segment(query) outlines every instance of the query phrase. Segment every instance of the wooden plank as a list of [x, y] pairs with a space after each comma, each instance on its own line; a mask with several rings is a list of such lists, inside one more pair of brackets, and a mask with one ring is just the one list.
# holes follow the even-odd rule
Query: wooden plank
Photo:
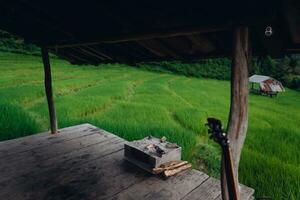
[[247, 200], [253, 198], [254, 193], [254, 189], [251, 188], [244, 185], [241, 185], [240, 183], [241, 193], [241, 200], [245, 200], [243, 199]]
[[[93, 185], [88, 186], [84, 186], [81, 190], [82, 194], [90, 199], [108, 199], [124, 190], [133, 185], [139, 184], [139, 183], [148, 178], [152, 175], [124, 160], [124, 154], [123, 150], [115, 153], [108, 156], [104, 159], [100, 159], [95, 162], [90, 162], [86, 169], [94, 169], [92, 170], [87, 170], [83, 172], [83, 174], [90, 173], [96, 173], [99, 178], [97, 183]], [[67, 199], [72, 199], [73, 196]]]
[[26, 169], [33, 169], [37, 167], [39, 163], [43, 162], [45, 160], [64, 154], [92, 145], [102, 142], [107, 139], [116, 138], [116, 136], [109, 134], [110, 135], [105, 134], [101, 135], [97, 134], [93, 134], [87, 136], [64, 142], [51, 145], [36, 149], [28, 151], [23, 152], [9, 157], [2, 158], [0, 161], [0, 167], [1, 175], [0, 180], [2, 180], [16, 176], [18, 171], [23, 171]]
[[18, 142], [11, 144], [2, 143], [0, 153], [0, 158], [13, 155], [14, 154], [26, 151], [44, 146], [65, 141], [74, 139], [79, 137], [83, 137], [87, 135], [94, 134], [96, 134], [94, 132], [90, 132], [88, 128], [81, 127], [81, 129], [75, 130], [71, 132], [73, 134], [56, 135], [58, 134], [51, 135], [48, 133], [45, 134], [46, 137], [33, 137], [32, 140], [25, 140], [24, 138], [24, 141], [20, 140]]
[[51, 133], [54, 134], [55, 134], [58, 132], [58, 128], [56, 114], [55, 108], [53, 95], [52, 84], [51, 69], [49, 57], [47, 48], [42, 47], [41, 50], [42, 57], [44, 68], [44, 79], [45, 89], [47, 100], [49, 114], [50, 124]]
[[[11, 145], [12, 144], [24, 142], [28, 142], [37, 139], [35, 138], [50, 137], [54, 137], [56, 136], [49, 135], [49, 131], [45, 131], [47, 132], [44, 132], [36, 134], [26, 136], [14, 139], [2, 141], [0, 141], [0, 150], [4, 147], [5, 149], [7, 144]], [[82, 127], [89, 127], [98, 128], [90, 124], [86, 123], [85, 123], [86, 124], [82, 124], [68, 127], [60, 129], [60, 134], [62, 135], [66, 131], [77, 129], [80, 129]]]
[[[49, 135], [33, 136], [22, 138], [30, 144], [34, 146], [36, 142], [31, 142], [30, 137], [33, 137], [35, 141], [40, 144], [31, 149], [28, 147], [22, 147], [24, 151], [5, 157], [6, 163], [3, 158], [0, 161], [0, 199], [28, 200], [33, 199], [131, 199], [192, 199], [193, 195], [198, 194], [201, 189], [207, 188], [207, 199], [213, 199], [214, 195], [211, 196], [218, 181], [213, 179], [202, 173], [195, 170], [191, 170], [183, 172], [178, 175], [165, 180], [151, 175], [124, 161], [123, 148], [126, 141], [112, 134], [88, 124], [67, 128], [60, 134], [65, 140], [57, 140], [61, 136]], [[242, 199], [247, 199], [251, 197], [253, 193], [253, 189], [242, 186]], [[21, 139], [7, 142], [17, 147], [22, 144]], [[75, 139], [72, 135], [79, 127], [84, 134], [79, 137], [79, 132]], [[48, 141], [54, 141], [53, 144]], [[48, 143], [43, 145], [43, 142]]]
[[211, 177], [186, 196], [182, 199], [185, 200], [195, 200], [193, 199], [201, 200], [205, 200], [214, 199], [218, 197], [221, 193], [221, 188], [220, 181]]
[[12, 187], [7, 187], [5, 192], [0, 192], [0, 198], [7, 197], [15, 199], [64, 199], [102, 199], [118, 193], [128, 187], [144, 179], [149, 175], [139, 169], [136, 168], [123, 160], [123, 146], [122, 149], [118, 149], [114, 152], [109, 151], [105, 154], [101, 153], [98, 154], [102, 154], [99, 159], [90, 162], [78, 164], [72, 164], [72, 162], [66, 165], [62, 163], [55, 168], [24, 177], [18, 178], [22, 180], [22, 184], [12, 185]]
[[[185, 200], [192, 200], [196, 199], [199, 200], [218, 199], [222, 199], [221, 192], [221, 185], [220, 181], [214, 178], [210, 177], [210, 178], [194, 190], [184, 198], [182, 199]], [[241, 192], [241, 199], [243, 200], [247, 200], [251, 198], [254, 193], [254, 189], [248, 187], [244, 185], [240, 184]]]
[[[102, 133], [88, 132], [88, 134], [82, 135], [78, 135], [78, 137], [62, 140], [55, 140], [55, 142], [49, 141], [45, 141], [46, 144], [40, 143], [34, 148], [29, 149], [29, 148], [24, 151], [23, 151], [6, 156], [1, 158], [0, 162], [8, 161], [17, 160], [23, 156], [28, 156], [27, 159], [31, 155], [42, 156], [40, 157], [45, 157], [48, 155], [43, 155], [39, 152], [43, 151], [44, 153], [51, 154], [53, 154], [46, 149], [53, 149], [54, 151], [53, 155], [54, 154], [60, 150], [65, 151], [66, 151], [67, 148], [76, 147], [75, 145], [82, 146], [89, 143], [95, 143], [95, 142], [103, 140], [104, 137], [118, 137], [111, 134], [107, 135], [108, 134]], [[93, 139], [98, 140], [96, 141], [92, 141]]]
[[[51, 189], [51, 184], [58, 179], [63, 179], [60, 181], [65, 181], [65, 179], [72, 179], [81, 169], [85, 169], [89, 162], [101, 164], [101, 162], [94, 161], [98, 159], [102, 159], [106, 156], [111, 154], [114, 152], [118, 152], [123, 149], [124, 145], [124, 140], [117, 138], [112, 141], [108, 141], [105, 143], [93, 145], [86, 148], [71, 152], [62, 156], [52, 158], [39, 163], [39, 166], [33, 169], [26, 168], [27, 172], [19, 176], [20, 177], [10, 179], [0, 182], [0, 200], [4, 197], [10, 197], [13, 199], [23, 199], [23, 196], [28, 194], [35, 195], [30, 193], [47, 193], [47, 189]], [[86, 175], [82, 174], [80, 175], [84, 177]], [[31, 198], [34, 199], [42, 199], [40, 198]], [[56, 186], [60, 185], [58, 182]], [[43, 194], [36, 194], [37, 196]], [[81, 184], [85, 184], [84, 182]]]
[[45, 146], [54, 144], [74, 139], [86, 136], [86, 135], [95, 134], [102, 134], [104, 131], [93, 126], [88, 124], [83, 124], [85, 125], [76, 126], [63, 129], [61, 129], [59, 134], [50, 135], [49, 133], [43, 133], [25, 137], [13, 140], [5, 141], [0, 143], [0, 158], [2, 158], [14, 154]]
[[219, 195], [218, 197], [213, 200], [223, 200], [222, 197], [222, 195]]
[[[250, 200], [254, 199], [253, 195], [254, 193], [254, 189], [250, 188], [246, 186], [242, 186], [241, 189], [240, 199], [243, 200]], [[214, 199], [215, 200], [223, 200], [222, 197], [221, 193], [219, 196]]]
[[[18, 165], [13, 162], [5, 165], [10, 166], [12, 166], [9, 168], [4, 170], [1, 177], [0, 176], [0, 184], [2, 183], [1, 182], [5, 182], [9, 179], [11, 179], [22, 176], [29, 173], [33, 173], [36, 171], [40, 171], [44, 168], [49, 169], [52, 167], [55, 167], [56, 163], [65, 162], [67, 163], [73, 159], [81, 158], [82, 159], [81, 157], [87, 157], [92, 160], [98, 158], [98, 154], [93, 155], [94, 151], [97, 152], [95, 149], [96, 148], [102, 149], [106, 149], [101, 146], [110, 145], [112, 145], [117, 144], [123, 142], [124, 144], [124, 140], [116, 137], [107, 137], [99, 142], [69, 152], [62, 152], [58, 155], [54, 157], [52, 157], [48, 159], [40, 160], [37, 162], [33, 159], [31, 158], [21, 162], [19, 163], [23, 165]], [[76, 161], [72, 161], [73, 164]]]
[[145, 180], [138, 184], [136, 184], [123, 191], [117, 195], [111, 198], [115, 200], [119, 199], [123, 199], [140, 200], [140, 199], [147, 200], [153, 199], [158, 200], [172, 199], [173, 200], [182, 199], [186, 195], [206, 180], [209, 179], [207, 175], [199, 171], [195, 170], [188, 170], [177, 175], [164, 180], [161, 178], [155, 177], [151, 177]]

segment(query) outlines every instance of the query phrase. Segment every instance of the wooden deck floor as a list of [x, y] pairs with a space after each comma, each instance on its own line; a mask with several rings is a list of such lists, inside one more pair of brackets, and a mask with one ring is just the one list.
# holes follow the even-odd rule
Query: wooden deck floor
[[[59, 134], [53, 135], [46, 133], [39, 134], [8, 141], [0, 142], [0, 199], [7, 200], [11, 199], [18, 200], [36, 200], [45, 199], [49, 200], [66, 199], [131, 199], [139, 200], [146, 199], [152, 200], [164, 199], [182, 199], [186, 200], [193, 199], [208, 200], [221, 199], [220, 194], [219, 181], [197, 170], [189, 170], [170, 178], [166, 180], [147, 174], [123, 160], [123, 147], [126, 141], [114, 135], [89, 124], [83, 124], [77, 126], [61, 129]], [[253, 189], [242, 186], [243, 195], [242, 199], [247, 199], [252, 198]]]

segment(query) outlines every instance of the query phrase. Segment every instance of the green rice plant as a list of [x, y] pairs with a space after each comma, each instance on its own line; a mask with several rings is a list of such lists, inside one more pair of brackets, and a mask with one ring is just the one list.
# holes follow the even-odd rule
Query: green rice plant
[[31, 115], [19, 106], [16, 105], [6, 104], [1, 103], [0, 106], [0, 141], [5, 140], [12, 139], [18, 137], [20, 137], [33, 134], [38, 132], [41, 131], [40, 127], [39, 125]]
[[[267, 156], [254, 150], [251, 150], [247, 148], [244, 148], [242, 156], [241, 165], [239, 171], [240, 181], [252, 187], [256, 188], [256, 196], [260, 197], [264, 196], [268, 196], [274, 199], [283, 199], [287, 200], [294, 199], [294, 200], [299, 199], [300, 195], [300, 170], [299, 165], [294, 165], [288, 164], [275, 157]], [[251, 174], [251, 176], [248, 175]]]
[[184, 108], [186, 109], [181, 109], [176, 111], [174, 116], [178, 122], [179, 123], [184, 127], [200, 135], [206, 134], [207, 132], [207, 131], [204, 125], [206, 123], [206, 119], [208, 116], [204, 115], [206, 114], [194, 108]]
[[214, 177], [219, 178], [220, 178], [220, 168], [221, 156], [221, 152], [218, 146], [209, 142], [207, 143], [203, 143], [197, 146], [197, 150], [194, 155], [195, 157], [194, 162], [198, 169], [207, 173]]
[[[219, 178], [220, 154], [220, 149], [213, 141], [209, 140], [205, 124], [207, 117], [215, 117], [221, 119], [226, 129], [230, 103], [230, 82], [218, 80], [181, 76], [169, 73], [148, 71], [123, 64], [105, 64], [97, 66], [77, 66], [56, 58], [51, 58], [53, 81], [54, 96], [59, 128], [82, 123], [90, 123], [128, 140], [135, 140], [151, 135], [158, 137], [166, 136], [169, 140], [178, 144], [183, 147], [183, 158], [192, 162], [194, 167]], [[288, 89], [276, 98], [269, 98], [251, 94], [249, 100], [249, 126], [239, 170], [239, 177], [241, 182], [254, 188], [258, 196], [269, 196], [275, 199], [300, 199], [299, 189], [300, 137], [299, 123], [300, 119], [300, 92]], [[49, 130], [49, 118], [46, 100], [44, 92], [43, 67], [40, 57], [4, 52], [0, 52], [0, 140], [10, 139]], [[210, 75], [216, 71], [217, 75], [223, 73], [222, 68], [209, 69], [214, 66], [214, 62], [207, 62], [201, 76]], [[184, 63], [174, 67], [178, 70], [184, 70]], [[190, 68], [184, 71], [187, 75], [195, 72]]]

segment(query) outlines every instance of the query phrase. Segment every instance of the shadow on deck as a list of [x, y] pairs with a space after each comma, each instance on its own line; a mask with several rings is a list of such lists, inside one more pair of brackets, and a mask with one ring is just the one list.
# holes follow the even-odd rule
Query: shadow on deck
[[[147, 199], [152, 200], [162, 199], [183, 200], [193, 199], [208, 200], [221, 199], [219, 181], [197, 170], [188, 170], [168, 179], [164, 180], [160, 178], [149, 174], [139, 169], [127, 162], [123, 158], [123, 148], [126, 141], [114, 135], [89, 124], [80, 125], [61, 129], [59, 134], [53, 135], [46, 133], [38, 134], [8, 141], [0, 142], [0, 199], [11, 199], [15, 200], [20, 199], [24, 200], [31, 199], [45, 199], [49, 200], [68, 199], [131, 199], [139, 200]], [[248, 187], [242, 186], [242, 199], [245, 200], [252, 198], [254, 190]]]

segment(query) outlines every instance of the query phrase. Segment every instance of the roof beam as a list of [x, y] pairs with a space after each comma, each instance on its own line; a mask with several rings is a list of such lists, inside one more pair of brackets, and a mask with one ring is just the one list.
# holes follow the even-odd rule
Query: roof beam
[[161, 41], [159, 40], [149, 40], [147, 41], [140, 41], [139, 44], [143, 44], [142, 46], [150, 51], [155, 54], [159, 54], [163, 57], [167, 57], [178, 58], [178, 56], [174, 51]]
[[189, 35], [187, 37], [192, 44], [194, 49], [197, 50], [198, 50], [203, 53], [209, 53], [215, 50], [215, 47], [213, 43], [204, 36], [200, 35]]
[[215, 27], [208, 27], [184, 28], [173, 30], [168, 30], [149, 33], [144, 33], [129, 35], [128, 36], [99, 38], [99, 39], [93, 41], [85, 42], [81, 42], [70, 44], [59, 44], [47, 46], [50, 48], [65, 48], [82, 46], [91, 45], [95, 45], [103, 43], [117, 43], [135, 41], [147, 40], [152, 39], [163, 38], [180, 36], [197, 34], [204, 33], [215, 32], [219, 32], [223, 31], [230, 30], [230, 26], [219, 26]]
[[84, 47], [92, 52], [97, 55], [100, 55], [98, 56], [105, 58], [103, 59], [113, 60], [111, 57], [106, 54], [104, 54], [104, 53], [99, 51], [99, 50], [94, 48], [90, 46], [84, 46]]
[[89, 57], [93, 57], [101, 61], [105, 60], [105, 58], [99, 56], [90, 51], [85, 49], [82, 47], [78, 47], [79, 50], [83, 52], [85, 52], [83, 53], [89, 56]]
[[92, 63], [88, 60], [77, 55], [75, 55], [69, 52], [61, 52], [58, 54], [63, 54], [61, 55], [68, 59], [69, 58], [70, 58], [77, 63], [81, 63], [90, 64]]
[[167, 55], [163, 52], [158, 48], [154, 46], [152, 46], [154, 45], [148, 42], [150, 41], [137, 41], [138, 44], [152, 53], [156, 56], [160, 57], [164, 57]]

